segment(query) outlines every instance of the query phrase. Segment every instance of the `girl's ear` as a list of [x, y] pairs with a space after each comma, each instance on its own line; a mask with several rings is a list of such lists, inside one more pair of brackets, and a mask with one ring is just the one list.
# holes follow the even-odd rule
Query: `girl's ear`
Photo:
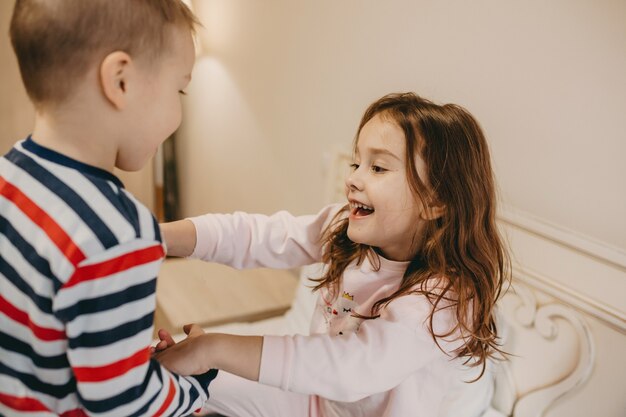
[[422, 211], [421, 216], [423, 220], [428, 220], [426, 221], [434, 220], [442, 216], [445, 212], [445, 206], [443, 205], [431, 205]]
[[127, 94], [129, 81], [132, 77], [134, 69], [132, 59], [127, 53], [120, 51], [115, 51], [105, 57], [100, 66], [99, 76], [104, 96], [116, 109], [121, 110], [126, 106], [128, 98]]

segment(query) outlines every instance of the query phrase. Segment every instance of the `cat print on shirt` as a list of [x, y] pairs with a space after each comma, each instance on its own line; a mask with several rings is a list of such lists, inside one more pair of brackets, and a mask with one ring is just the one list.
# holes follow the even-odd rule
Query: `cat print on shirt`
[[323, 311], [325, 320], [330, 334], [340, 335], [354, 333], [358, 331], [362, 319], [353, 316], [354, 310], [358, 305], [354, 298], [354, 296], [348, 292], [344, 291], [341, 296], [332, 302], [324, 300], [325, 304], [325, 307]]

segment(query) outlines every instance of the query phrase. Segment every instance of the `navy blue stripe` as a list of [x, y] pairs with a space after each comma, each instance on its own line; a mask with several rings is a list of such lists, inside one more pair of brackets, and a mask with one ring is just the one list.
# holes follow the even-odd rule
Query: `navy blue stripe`
[[13, 377], [18, 380], [28, 388], [33, 391], [37, 392], [41, 392], [61, 400], [71, 393], [76, 391], [76, 382], [74, 378], [71, 378], [67, 383], [63, 385], [46, 383], [39, 380], [35, 376], [15, 370], [9, 367], [4, 363], [0, 361], [0, 375], [8, 375]]
[[[155, 361], [151, 360], [149, 366], [150, 371], [149, 375], [152, 375], [152, 372], [157, 376], [162, 386], [163, 386], [163, 375], [161, 371], [161, 368]], [[140, 417], [144, 416], [147, 411], [149, 407], [156, 399], [159, 394], [158, 393], [142, 407], [130, 416], [128, 417]]]
[[[98, 217], [93, 209], [94, 196], [102, 195], [129, 221], [128, 234], [134, 230], [138, 238], [161, 240], [158, 224], [154, 218], [142, 229], [139, 218], [144, 215], [144, 208], [125, 191], [120, 181], [111, 174], [86, 165], [38, 145], [29, 139], [21, 145], [29, 151], [51, 161], [77, 170], [76, 175], [84, 175], [94, 186], [90, 193], [80, 190], [73, 190], [54, 175], [59, 168], [50, 168], [50, 172], [27, 154], [14, 149], [6, 156], [7, 160], [18, 166], [66, 202], [70, 210], [76, 211], [86, 226], [77, 224], [66, 232], [71, 236], [88, 236], [88, 226], [106, 249], [119, 244], [106, 222], [109, 216]], [[156, 288], [156, 277], [144, 283], [128, 282], [136, 285], [109, 295], [96, 297], [93, 293], [84, 293], [76, 299], [75, 304], [58, 312], [52, 312], [54, 294], [63, 285], [55, 275], [55, 262], [53, 258], [46, 259], [49, 251], [41, 247], [37, 236], [20, 235], [13, 218], [2, 206], [0, 221], [0, 232], [17, 251], [44, 277], [50, 278], [54, 288], [53, 292], [42, 297], [33, 291], [31, 278], [26, 272], [7, 263], [8, 256], [3, 245], [0, 257], [0, 272], [3, 276], [0, 286], [12, 285], [31, 298], [39, 310], [53, 314], [62, 321], [73, 320], [80, 315], [106, 311], [117, 308], [125, 308], [129, 303], [154, 296]], [[37, 340], [25, 343], [12, 336], [15, 331], [10, 327], [0, 329], [0, 349], [20, 354], [18, 361], [27, 371], [16, 371], [5, 357], [0, 358], [0, 375], [7, 375], [20, 381], [22, 385], [35, 394], [42, 393], [61, 400], [73, 393], [77, 395], [83, 407], [94, 412], [111, 412], [124, 405], [137, 401], [140, 408], [133, 415], [138, 417], [145, 415], [163, 392], [148, 396], [147, 390], [152, 377], [159, 378], [166, 391], [169, 382], [162, 367], [154, 360], [150, 361], [146, 374], [133, 381], [134, 387], [120, 386], [122, 393], [96, 401], [83, 399], [77, 390], [75, 378], [64, 384], [41, 382], [27, 366], [44, 370], [71, 371], [66, 352], [54, 352], [56, 356], [43, 356], [35, 350], [42, 344]], [[92, 327], [75, 339], [67, 340], [68, 350], [78, 347], [91, 348], [97, 346], [105, 346], [151, 328], [153, 321], [153, 313], [143, 312], [144, 317], [136, 318], [136, 312], [129, 311], [128, 322], [103, 332], [94, 332]], [[185, 391], [178, 389], [179, 395], [177, 414], [189, 415], [193, 410], [192, 403], [198, 400], [200, 393], [193, 389]], [[211, 378], [204, 375], [195, 378], [206, 389]], [[24, 188], [22, 175], [14, 177], [15, 185], [27, 191], [33, 191]], [[45, 211], [47, 201], [39, 199], [38, 203]], [[174, 375], [179, 387], [182, 377]], [[68, 214], [60, 212], [56, 217]], [[89, 299], [82, 299], [86, 296], [94, 297]]]
[[1, 254], [0, 257], [0, 272], [23, 293], [30, 298], [40, 311], [47, 314], [52, 314], [52, 303], [51, 299], [36, 294], [32, 288], [5, 259]]
[[[181, 388], [178, 402], [177, 409], [181, 409], [184, 403], [187, 398], [187, 394], [184, 389], [183, 391]], [[180, 379], [179, 375], [175, 374], [173, 374], [174, 378], [175, 378], [176, 384], [180, 386]], [[191, 406], [192, 401], [190, 401], [188, 406]]]
[[62, 286], [62, 282], [52, 273], [48, 260], [40, 256], [33, 246], [28, 242], [21, 235], [6, 218], [0, 215], [0, 231], [22, 255], [30, 265], [42, 275], [48, 278], [52, 281], [55, 292]]
[[93, 232], [105, 248], [111, 248], [119, 243], [117, 239], [109, 228], [98, 216], [84, 199], [52, 173], [26, 155], [13, 148], [5, 157], [13, 163], [29, 173], [34, 178], [47, 188], [54, 194], [60, 197], [83, 221]]
[[64, 322], [68, 322], [80, 315], [89, 314], [110, 310], [134, 301], [142, 299], [155, 293], [156, 287], [156, 277], [144, 283], [138, 284], [117, 292], [88, 299], [83, 299], [77, 303], [71, 306], [56, 312], [57, 317], [61, 318]]
[[158, 223], [155, 217], [153, 216], [152, 216], [154, 232], [155, 240], [162, 242], [162, 240], [160, 228]]
[[[208, 398], [209, 393], [208, 388], [211, 381], [217, 376], [218, 370], [212, 369], [201, 375], [194, 375], [186, 377], [188, 379], [195, 379], [200, 385], [204, 393], [206, 393]], [[177, 408], [180, 410], [189, 395], [188, 407], [190, 412], [193, 411], [193, 403], [200, 397], [200, 393], [195, 388], [188, 391], [180, 390], [179, 402]], [[185, 378], [177, 374], [172, 373], [173, 377], [175, 378], [176, 384], [180, 386], [180, 380]], [[190, 380], [189, 383], [193, 386]]]
[[[95, 401], [84, 399], [78, 392], [78, 395], [84, 407], [94, 413], [105, 413], [123, 404], [128, 404], [135, 400], [144, 396], [151, 377], [155, 372], [162, 382], [162, 377], [160, 367], [152, 359], [149, 364], [149, 369], [142, 383], [126, 390], [114, 396], [104, 399]], [[155, 395], [148, 399], [146, 403], [135, 413], [128, 416], [144, 416], [147, 410], [156, 399], [160, 393], [158, 391]]]
[[69, 363], [65, 354], [63, 354], [52, 356], [43, 356], [35, 352], [31, 345], [13, 337], [13, 336], [0, 331], [0, 345], [3, 349], [27, 356], [32, 360], [33, 364], [39, 368], [52, 369], [61, 369], [69, 367]]
[[149, 408], [156, 400], [160, 393], [161, 392], [157, 392], [152, 398], [139, 409], [134, 413], [129, 415], [129, 417], [141, 417], [145, 416]]
[[140, 238], [139, 222], [139, 218], [137, 210], [134, 203], [119, 188], [117, 193], [111, 188], [110, 183], [104, 182], [99, 178], [87, 175], [86, 178], [90, 180], [94, 186], [98, 188], [102, 195], [116, 208], [135, 230], [135, 236]]
[[42, 158], [50, 161], [82, 172], [94, 176], [99, 177], [107, 181], [111, 181], [122, 188], [124, 187], [122, 182], [113, 174], [100, 168], [90, 165], [84, 163], [57, 152], [51, 149], [42, 146], [36, 143], [30, 135], [26, 140], [22, 142], [22, 146], [28, 151], [37, 155]]
[[191, 376], [191, 377], [196, 379], [205, 390], [208, 394], [208, 389], [209, 385], [213, 379], [215, 379], [218, 373], [218, 369], [211, 369], [205, 373], [204, 374]]
[[69, 339], [69, 347], [73, 349], [80, 348], [89, 348], [105, 346], [110, 344], [112, 340], [117, 341], [125, 339], [151, 327], [153, 323], [154, 313], [150, 313], [141, 318], [125, 323], [114, 328], [96, 332], [85, 332], [76, 337]]

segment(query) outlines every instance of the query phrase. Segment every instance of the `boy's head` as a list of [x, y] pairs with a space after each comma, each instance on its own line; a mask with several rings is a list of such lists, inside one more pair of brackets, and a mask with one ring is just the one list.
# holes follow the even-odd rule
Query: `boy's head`
[[23, 81], [27, 92], [36, 107], [40, 108], [50, 104], [55, 105], [61, 103], [73, 94], [74, 89], [92, 66], [98, 64], [112, 51], [124, 51], [136, 61], [140, 60], [150, 64], [173, 47], [169, 32], [174, 25], [192, 31], [197, 21], [191, 11], [179, 0], [16, 0], [10, 28], [11, 39], [18, 61]]

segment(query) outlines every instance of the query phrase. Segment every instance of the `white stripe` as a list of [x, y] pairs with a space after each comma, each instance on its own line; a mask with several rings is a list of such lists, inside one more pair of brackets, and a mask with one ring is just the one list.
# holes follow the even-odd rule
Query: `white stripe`
[[55, 317], [40, 310], [38, 306], [33, 302], [31, 298], [14, 286], [12, 282], [7, 279], [4, 275], [0, 273], [0, 283], [2, 283], [2, 297], [9, 301], [13, 306], [27, 314], [31, 322], [38, 326], [64, 332], [64, 325]]
[[40, 296], [50, 298], [53, 293], [53, 287], [52, 280], [48, 277], [44, 276], [27, 261], [20, 252], [4, 234], [0, 234], [0, 248], [2, 248], [2, 258], [22, 277], [23, 277], [36, 294]]
[[[146, 371], [145, 366], [139, 369], [135, 369], [120, 377], [110, 381], [95, 383], [79, 383], [79, 389], [83, 397], [86, 399], [97, 401], [107, 399], [124, 391], [138, 381], [143, 381]], [[98, 415], [102, 417], [117, 417], [132, 414], [145, 405], [149, 399], [161, 391], [161, 383], [154, 372], [147, 386], [145, 391], [141, 397], [122, 405], [107, 412]], [[156, 403], [160, 404], [158, 400], [152, 403]], [[150, 415], [154, 413], [147, 413], [144, 415]]]
[[104, 346], [96, 347], [86, 347], [73, 349], [70, 354], [74, 366], [79, 367], [96, 367], [105, 366], [118, 361], [136, 353], [140, 350], [148, 347], [151, 341], [152, 329], [149, 328], [128, 338], [120, 340], [111, 340], [111, 343]]
[[[128, 192], [122, 191], [135, 207], [139, 216], [138, 227], [145, 240], [135, 241], [135, 229], [92, 183], [74, 170], [43, 159], [27, 151], [19, 144], [16, 148], [47, 169], [81, 196], [120, 241], [131, 240], [131, 244], [123, 244], [105, 251], [97, 236], [77, 215], [70, 203], [66, 203], [26, 172], [5, 159], [0, 159], [0, 171], [5, 179], [23, 192], [59, 225], [87, 257], [82, 265], [94, 264], [118, 257], [127, 253], [159, 244], [155, 239], [154, 221], [151, 213]], [[55, 310], [74, 305], [77, 301], [109, 295], [137, 284], [149, 282], [156, 278], [162, 260], [159, 259], [101, 279], [79, 284], [66, 290], [62, 289], [53, 306]], [[64, 283], [75, 271], [75, 266], [70, 263], [46, 234], [10, 202], [0, 196], [0, 210], [21, 236], [25, 238], [43, 258], [50, 260], [52, 273]], [[83, 331], [102, 331], [154, 312], [155, 297], [153, 293], [144, 298], [109, 311], [80, 317], [70, 325], [77, 334]], [[130, 355], [146, 347], [152, 338], [152, 327], [123, 340], [111, 340], [112, 344], [101, 348], [70, 351], [73, 364], [83, 362], [92, 367], [94, 362], [106, 364], [120, 360], [115, 354], [121, 352]], [[53, 297], [53, 282], [35, 269], [3, 235], [0, 241], [3, 257], [9, 258], [11, 264], [41, 296]], [[85, 396], [98, 400], [104, 400], [145, 380], [148, 364], [143, 364], [110, 381], [80, 385], [91, 394]], [[35, 351], [42, 356], [63, 355], [67, 350], [67, 340], [47, 342], [36, 339], [28, 328], [0, 314], [0, 328], [17, 339], [32, 346]], [[147, 390], [142, 396], [103, 415], [114, 417], [131, 414], [147, 404], [151, 397], [159, 393], [159, 399], [149, 404], [151, 414], [160, 408], [168, 393], [171, 376], [163, 369], [167, 389], [161, 389], [161, 382], [155, 372], [151, 374]], [[1, 349], [2, 362], [10, 363], [21, 372], [35, 375], [39, 380], [59, 384], [72, 376], [70, 368], [54, 370], [35, 367], [26, 355]], [[0, 374], [0, 391], [15, 389], [15, 395], [37, 398], [56, 412], [62, 412], [80, 407], [76, 394], [71, 394], [60, 400], [41, 393], [30, 393], [19, 381]], [[0, 286], [3, 296], [22, 307], [36, 323], [50, 323], [41, 327], [62, 329], [63, 325], [52, 315], [44, 314], [5, 277], [0, 276]], [[202, 392], [200, 385], [194, 380], [190, 381], [181, 379], [179, 383], [187, 393], [191, 385]], [[178, 408], [179, 391], [176, 385], [176, 395], [167, 411]], [[17, 413], [0, 406], [0, 415]], [[106, 182], [117, 193], [121, 192], [110, 182]], [[37, 417], [41, 417], [43, 413], [26, 413]], [[203, 402], [197, 400], [197, 407]]]
[[[153, 312], [155, 303], [153, 296], [148, 296], [141, 299], [121, 306], [113, 310], [103, 313], [82, 315], [72, 322], [67, 324], [67, 328], [66, 332], [69, 338], [79, 337], [84, 331], [93, 332], [105, 331], [119, 326], [128, 323], [129, 319], [133, 320], [137, 318], [142, 317]], [[132, 336], [113, 343], [128, 343], [141, 335], [145, 332], [151, 333], [149, 329], [145, 330]], [[135, 344], [137, 350], [143, 343], [149, 343], [152, 339], [150, 334], [141, 344]], [[101, 358], [102, 363], [108, 363], [116, 358]], [[90, 348], [90, 350], [99, 349], [108, 349], [104, 346], [99, 348]], [[130, 350], [124, 350], [125, 354], [131, 353]], [[134, 314], [130, 315], [131, 311]]]
[[[51, 402], [52, 408], [60, 414], [67, 411], [79, 408], [83, 409], [83, 407], [78, 398], [75, 392], [68, 394], [65, 398], [60, 400], [55, 398], [51, 398]], [[46, 395], [42, 393], [38, 396], [44, 397]]]
[[[67, 186], [77, 193], [96, 214], [109, 228], [118, 241], [123, 241], [135, 236], [135, 232], [133, 227], [119, 211], [101, 192], [98, 188], [81, 173], [77, 175], [78, 170], [55, 163], [24, 150], [24, 152], [33, 158], [41, 165], [51, 172]], [[102, 178], [102, 181], [110, 182]]]
[[67, 288], [63, 288], [59, 290], [55, 299], [53, 309], [57, 311], [67, 308], [75, 304], [79, 300], [83, 300], [88, 298], [103, 297], [125, 290], [132, 286], [150, 281], [156, 278], [163, 259], [158, 260], [139, 265], [130, 269], [99, 278], [85, 281]]
[[[148, 409], [147, 415], [154, 415], [158, 409], [162, 406], [170, 392], [170, 382], [172, 377], [173, 376], [164, 371], [163, 376], [163, 382], [159, 381], [155, 374], [151, 379], [151, 383], [154, 382], [156, 386], [156, 384], [162, 384], [163, 388], [161, 388], [157, 398], [153, 401]], [[173, 389], [175, 390], [177, 389], [176, 385], [175, 383]]]
[[27, 327], [20, 324], [10, 319], [5, 314], [0, 314], [0, 327], [3, 331], [22, 342], [29, 344], [38, 355], [45, 356], [55, 356], [64, 353], [67, 346], [67, 342], [65, 339], [57, 341], [51, 341], [45, 342], [34, 337], [31, 330]]
[[[131, 414], [144, 405], [146, 400], [160, 392], [158, 396], [152, 403], [146, 415], [154, 414], [161, 406], [169, 393], [169, 388], [170, 379], [174, 382], [173, 386], [176, 393], [167, 410], [173, 411], [178, 408], [178, 404], [180, 395], [180, 387], [188, 393], [192, 386], [206, 397], [206, 394], [199, 383], [193, 378], [179, 378], [179, 383], [177, 384], [175, 378], [166, 369], [162, 367], [163, 382], [162, 384], [155, 372], [151, 377], [145, 392], [141, 398], [117, 408], [108, 413], [103, 414], [103, 416], [118, 416]], [[79, 383], [79, 387], [84, 398], [96, 401], [102, 400], [119, 394], [125, 390], [120, 387], [130, 387], [132, 382], [143, 380], [146, 373], [148, 365], [135, 368], [117, 378], [107, 381], [95, 383]], [[188, 394], [180, 409], [184, 409], [190, 406], [189, 399], [189, 394]], [[197, 401], [196, 399], [198, 409], [204, 401], [202, 394]], [[103, 397], [101, 393], [107, 393], [107, 397]]]
[[37, 379], [43, 382], [55, 385], [61, 385], [67, 383], [72, 378], [72, 374], [69, 368], [53, 369], [42, 368], [35, 366], [30, 357], [0, 348], [0, 353], [3, 358], [3, 362], [7, 363], [9, 367], [17, 371], [28, 374], [35, 375]]
[[[41, 398], [39, 394], [29, 390], [27, 387], [23, 386], [19, 380], [4, 374], [0, 374], [0, 392], [11, 396], [20, 397], [25, 397], [34, 398], [50, 408], [52, 408], [45, 398]], [[0, 403], [0, 415], [5, 416], [32, 416], [36, 417], [49, 416], [53, 417], [57, 414], [40, 412], [19, 412]]]
[[55, 414], [50, 412], [19, 412], [7, 407], [0, 402], [0, 416], [21, 417], [59, 417]]
[[187, 393], [191, 392], [192, 388], [196, 390], [200, 394], [196, 400], [195, 399], [195, 404], [191, 404], [191, 399], [189, 394], [186, 395], [184, 400], [180, 408], [189, 408], [193, 405], [192, 410], [193, 411], [198, 408], [200, 408], [207, 398], [207, 393], [205, 389], [203, 389], [199, 382], [195, 379], [191, 377], [179, 377], [179, 383], [182, 390]]
[[[0, 209], [8, 216], [7, 219], [21, 236], [25, 238], [31, 245], [37, 253], [51, 261], [50, 267], [53, 274], [61, 279], [67, 276], [74, 270], [73, 266], [55, 244], [44, 231], [20, 210], [2, 196], [0, 196]], [[1, 205], [8, 204], [14, 207], [6, 209]]]
[[123, 242], [105, 251], [101, 251], [97, 255], [89, 257], [84, 261], [78, 266], [83, 267], [108, 261], [132, 252], [153, 247], [161, 246], [160, 242], [153, 240], [132, 238], [132, 240]]
[[156, 240], [154, 225], [154, 217], [151, 212], [130, 193], [124, 190], [129, 198], [134, 202], [138, 212], [140, 232], [141, 236], [147, 239], [151, 239]]
[[[31, 200], [51, 217], [68, 235], [73, 237], [74, 243], [79, 246], [83, 253], [90, 253], [103, 251], [103, 247], [99, 240], [77, 214], [74, 209], [39, 181], [32, 177], [30, 173], [15, 165], [11, 165], [14, 174], [19, 178], [19, 182], [12, 184], [15, 186]], [[86, 237], [76, 236], [75, 231], [84, 230]]]

